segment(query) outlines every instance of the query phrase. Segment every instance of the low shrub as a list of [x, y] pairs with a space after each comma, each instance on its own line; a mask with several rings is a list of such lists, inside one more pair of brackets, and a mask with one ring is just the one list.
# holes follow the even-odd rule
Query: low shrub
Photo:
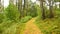
[[31, 16], [27, 16], [23, 18], [19, 21], [22, 23], [25, 23], [32, 18]]
[[0, 13], [0, 23], [2, 23], [4, 21], [5, 17], [3, 13]]
[[12, 20], [17, 21], [19, 18], [20, 14], [17, 8], [14, 4], [9, 4], [7, 8], [5, 10], [5, 15], [6, 13], [7, 20]]
[[47, 19], [43, 20], [36, 20], [35, 23], [40, 29], [43, 33], [44, 34], [52, 34], [52, 33], [56, 34], [60, 34], [60, 18], [57, 19], [55, 18], [51, 19]]

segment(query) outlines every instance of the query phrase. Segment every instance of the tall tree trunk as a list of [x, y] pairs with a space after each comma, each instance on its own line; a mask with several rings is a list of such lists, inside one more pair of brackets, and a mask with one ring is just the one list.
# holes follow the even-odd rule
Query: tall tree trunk
[[14, 0], [15, 2], [16, 7], [18, 8], [18, 0]]
[[28, 0], [24, 0], [24, 5], [23, 10], [24, 12], [24, 16], [27, 16], [28, 4]]
[[4, 11], [4, 0], [2, 2], [2, 11]]
[[24, 12], [22, 10], [22, 0], [18, 0], [18, 10], [20, 13], [20, 18], [24, 17]]
[[40, 5], [42, 14], [42, 18], [45, 19], [46, 18], [45, 13], [44, 6], [43, 5], [44, 3], [43, 2], [45, 1], [41, 0], [40, 1]]
[[26, 17], [27, 15], [27, 11], [28, 13], [29, 5], [28, 7], [29, 3], [28, 0], [26, 0]]
[[55, 11], [57, 9], [57, 5], [55, 1]]
[[1, 1], [3, 0], [0, 0], [0, 12], [3, 12], [4, 8], [4, 2], [3, 1], [5, 0]]
[[54, 17], [53, 8], [53, 1], [52, 0], [48, 0], [49, 2], [49, 6], [50, 16], [49, 14], [50, 18], [52, 18]]
[[59, 10], [60, 8], [60, 2], [59, 4]]
[[60, 9], [60, 0], [59, 2], [59, 11]]
[[0, 1], [0, 13], [1, 11], [1, 0]]

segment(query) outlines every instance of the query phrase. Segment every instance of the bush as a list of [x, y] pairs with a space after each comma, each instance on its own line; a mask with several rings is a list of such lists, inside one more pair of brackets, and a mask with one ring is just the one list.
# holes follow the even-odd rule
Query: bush
[[3, 30], [3, 29], [0, 25], [0, 34], [2, 34]]
[[14, 4], [9, 4], [9, 6], [5, 9], [5, 13], [7, 17], [8, 20], [16, 20], [14, 21], [18, 20], [20, 15], [17, 8]]
[[38, 15], [37, 12], [37, 7], [39, 7], [35, 4], [34, 4], [28, 9], [27, 13], [27, 17], [28, 16], [36, 17]]
[[[11, 27], [12, 25], [17, 24], [13, 21], [9, 20], [6, 21], [0, 24], [0, 33], [2, 34], [2, 33], [6, 34], [3, 32], [6, 32], [4, 31]], [[10, 30], [11, 29], [9, 29], [9, 30]]]
[[52, 33], [56, 34], [60, 34], [60, 18], [57, 19], [55, 18], [51, 19], [47, 19], [43, 20], [36, 20], [35, 22], [36, 24], [40, 29], [43, 33], [44, 34], [52, 34]]
[[0, 13], [0, 23], [2, 23], [4, 21], [5, 17], [3, 13]]
[[26, 22], [32, 18], [31, 16], [27, 16], [23, 18], [19, 21], [22, 23], [25, 23]]
[[25, 24], [23, 23], [17, 23], [15, 24], [10, 27], [5, 29], [2, 34], [21, 34], [23, 31], [25, 27]]

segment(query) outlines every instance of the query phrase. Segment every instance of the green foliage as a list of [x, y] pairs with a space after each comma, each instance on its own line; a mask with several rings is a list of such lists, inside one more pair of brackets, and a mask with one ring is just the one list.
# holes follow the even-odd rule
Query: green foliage
[[[56, 8], [56, 10], [54, 9], [54, 11], [56, 11], [56, 14], [58, 18], [53, 18], [53, 19], [45, 19], [45, 20], [41, 20], [41, 17], [42, 17], [42, 12], [41, 12], [41, 8], [39, 7], [39, 5], [36, 4], [36, 3], [33, 3], [31, 2], [31, 4], [27, 10], [25, 9], [25, 10], [23, 10], [23, 12], [21, 13], [22, 15], [21, 16], [23, 16], [24, 15], [23, 12], [25, 13], [26, 12], [27, 13], [27, 16], [24, 17], [24, 18], [21, 18], [21, 19], [18, 18], [20, 17], [20, 14], [17, 7], [13, 4], [9, 4], [8, 7], [5, 9], [4, 13], [0, 13], [0, 34], [22, 34], [23, 30], [24, 30], [25, 24], [26, 22], [29, 21], [32, 17], [35, 17], [38, 16], [37, 21], [35, 21], [37, 25], [41, 30], [45, 34], [51, 34], [54, 33], [54, 34], [60, 34], [60, 18], [59, 17], [60, 17], [60, 9]], [[49, 17], [49, 10], [47, 9], [47, 7], [44, 7], [45, 10], [45, 13], [46, 13], [46, 18], [48, 18]], [[24, 11], [26, 11], [24, 12]], [[19, 21], [20, 20], [20, 21]]]
[[20, 21], [18, 22], [13, 21], [9, 20], [5, 21], [4, 22], [0, 24], [0, 34], [11, 34], [9, 33], [14, 34], [15, 34], [19, 32], [22, 33], [23, 30], [25, 26], [24, 27], [25, 24], [24, 23], [20, 23]]
[[[11, 4], [5, 9], [4, 14], [0, 14], [0, 22], [2, 22], [0, 25], [0, 34], [11, 34], [9, 33], [13, 34], [17, 34], [19, 31], [20, 33], [18, 34], [23, 33], [22, 32], [25, 26], [24, 25], [26, 24], [23, 24], [32, 18], [31, 16], [27, 16], [21, 19], [19, 19], [20, 14], [19, 13], [17, 7], [13, 4]], [[6, 20], [4, 22], [4, 17]], [[20, 20], [20, 21], [19, 22], [19, 20]], [[16, 21], [17, 21], [17, 22], [16, 23]], [[21, 23], [20, 24], [20, 22], [21, 22]], [[18, 23], [18, 24], [17, 25], [17, 23]]]
[[6, 29], [12, 26], [15, 22], [13, 22], [9, 20], [5, 21], [0, 24], [0, 29], [1, 27], [0, 31], [2, 34], [5, 30]]
[[3, 29], [0, 25], [0, 34], [2, 34], [3, 30]]
[[2, 23], [4, 21], [5, 17], [3, 13], [0, 13], [0, 23]]
[[19, 17], [20, 15], [17, 8], [14, 4], [8, 4], [10, 5], [6, 8], [5, 9], [3, 13], [0, 13], [0, 34], [6, 34], [4, 33], [8, 34], [10, 32], [6, 32], [4, 31], [8, 29], [11, 30], [11, 29], [8, 28], [13, 27], [11, 26], [19, 22]]
[[5, 29], [2, 34], [21, 34], [23, 32], [25, 25], [24, 23], [17, 23], [13, 25], [11, 25], [11, 27]]
[[36, 6], [37, 9], [38, 19], [42, 19], [41, 18], [42, 15], [41, 10], [39, 6]]
[[56, 16], [60, 17], [60, 9], [58, 8], [55, 9]]
[[27, 16], [23, 18], [19, 21], [22, 23], [25, 23], [31, 19], [33, 17], [29, 16]]
[[6, 16], [8, 19], [9, 20], [16, 20], [14, 21], [18, 20], [20, 15], [17, 8], [14, 4], [9, 4], [9, 5], [6, 9], [5, 11], [6, 15]]
[[60, 32], [60, 20], [59, 22], [60, 19], [58, 17], [57, 19], [55, 18], [51, 19], [47, 19], [43, 20], [36, 20], [35, 22], [36, 24], [44, 34], [50, 34], [54, 33], [55, 34], [59, 34]]
[[54, 2], [60, 2], [60, 0], [54, 0]]
[[34, 2], [34, 5], [33, 3], [31, 7], [30, 5], [29, 11], [28, 9], [27, 16], [29, 16], [36, 17], [37, 15], [37, 10], [36, 6], [37, 6]]

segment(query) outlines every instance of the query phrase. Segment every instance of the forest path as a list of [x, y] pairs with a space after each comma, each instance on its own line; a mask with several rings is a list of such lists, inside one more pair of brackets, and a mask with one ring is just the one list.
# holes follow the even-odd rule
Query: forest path
[[34, 23], [36, 19], [37, 18], [32, 18], [31, 20], [27, 22], [25, 26], [25, 31], [24, 29], [23, 34], [42, 34], [40, 30]]

